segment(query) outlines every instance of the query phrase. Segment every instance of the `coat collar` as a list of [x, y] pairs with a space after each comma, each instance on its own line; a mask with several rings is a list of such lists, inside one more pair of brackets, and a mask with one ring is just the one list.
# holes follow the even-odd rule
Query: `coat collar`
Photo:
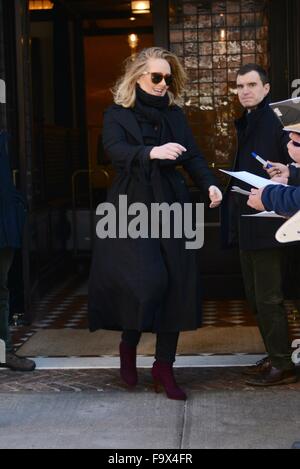
[[[131, 109], [122, 107], [118, 105], [114, 105], [115, 114], [115, 118], [126, 130], [129, 133], [133, 136], [138, 143], [143, 144], [143, 139], [142, 132], [134, 113]], [[179, 124], [178, 117], [179, 113], [178, 110], [181, 109], [176, 106], [170, 106], [167, 111], [167, 116], [171, 129], [176, 132], [176, 136], [178, 140], [183, 141], [184, 139], [184, 126]]]
[[114, 106], [116, 120], [127, 130], [137, 141], [138, 143], [143, 144], [143, 138], [141, 130], [132, 110], [118, 105]]
[[269, 95], [267, 95], [262, 102], [258, 105], [257, 109], [249, 113], [245, 110], [243, 114], [240, 118], [235, 121], [235, 125], [238, 133], [245, 130], [244, 136], [243, 137], [243, 141], [247, 140], [251, 134], [257, 127], [257, 122], [267, 113], [269, 109], [269, 101], [270, 103]]

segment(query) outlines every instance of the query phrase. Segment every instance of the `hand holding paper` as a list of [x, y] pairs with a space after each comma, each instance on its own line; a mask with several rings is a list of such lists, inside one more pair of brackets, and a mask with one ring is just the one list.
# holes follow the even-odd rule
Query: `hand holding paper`
[[247, 205], [254, 209], [258, 211], [265, 211], [265, 208], [262, 202], [262, 195], [264, 188], [260, 188], [262, 189], [252, 189], [248, 200]]
[[[220, 170], [222, 172], [230, 176], [241, 180], [249, 184], [252, 188], [256, 188], [256, 189], [252, 189], [247, 204], [251, 207], [258, 211], [263, 212], [251, 216], [270, 216], [270, 212], [266, 212], [261, 200], [263, 190], [266, 186], [271, 185], [282, 185], [281, 183], [276, 181], [257, 176], [246, 171], [242, 171], [236, 172], [232, 171]], [[232, 187], [236, 189], [232, 191], [242, 193], [243, 190], [235, 186]], [[271, 216], [277, 216], [275, 214]]]

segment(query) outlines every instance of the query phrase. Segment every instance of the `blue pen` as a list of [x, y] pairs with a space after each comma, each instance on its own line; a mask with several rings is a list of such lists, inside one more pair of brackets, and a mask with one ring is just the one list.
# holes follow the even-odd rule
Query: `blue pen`
[[272, 168], [272, 165], [267, 162], [254, 152], [252, 152], [251, 155], [252, 156], [258, 161], [265, 167], [268, 169]]

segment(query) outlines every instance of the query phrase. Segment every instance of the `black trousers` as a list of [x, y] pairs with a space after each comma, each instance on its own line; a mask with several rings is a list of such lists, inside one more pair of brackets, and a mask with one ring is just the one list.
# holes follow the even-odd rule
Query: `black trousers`
[[247, 299], [256, 317], [257, 323], [268, 354], [274, 366], [279, 369], [288, 370], [293, 368], [291, 357], [292, 352], [288, 326], [288, 318], [284, 306], [284, 300], [282, 288], [283, 268], [285, 254], [281, 248], [274, 248], [268, 250], [246, 251], [241, 251], [240, 256], [243, 276]]
[[12, 248], [7, 247], [5, 248], [0, 248], [0, 339], [4, 341], [6, 346], [6, 351], [9, 352], [13, 351], [13, 349], [9, 327], [9, 292], [7, 287], [7, 283], [8, 273], [13, 261], [14, 251]]
[[[179, 335], [179, 332], [161, 332], [157, 334], [156, 347], [156, 351], [155, 356], [156, 360], [161, 361], [172, 363], [175, 361], [177, 347]], [[122, 335], [122, 340], [127, 344], [133, 347], [137, 346], [143, 333], [135, 330], [125, 330]]]

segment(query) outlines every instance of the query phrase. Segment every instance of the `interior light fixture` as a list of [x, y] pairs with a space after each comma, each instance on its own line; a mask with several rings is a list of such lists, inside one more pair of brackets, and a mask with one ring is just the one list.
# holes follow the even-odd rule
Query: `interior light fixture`
[[137, 34], [136, 34], [133, 33], [128, 35], [128, 43], [131, 49], [135, 49], [137, 47], [139, 39]]
[[225, 41], [226, 37], [226, 33], [225, 29], [221, 29], [220, 33], [220, 37], [221, 41]]
[[29, 9], [32, 10], [49, 10], [53, 9], [53, 1], [49, 0], [30, 0], [29, 3]]
[[131, 9], [133, 14], [145, 14], [150, 13], [151, 10], [150, 5], [150, 1], [131, 1]]
[[131, 56], [132, 60], [134, 60], [136, 55], [136, 50], [139, 40], [139, 38], [137, 34], [133, 33], [128, 35], [128, 43], [131, 50]]

